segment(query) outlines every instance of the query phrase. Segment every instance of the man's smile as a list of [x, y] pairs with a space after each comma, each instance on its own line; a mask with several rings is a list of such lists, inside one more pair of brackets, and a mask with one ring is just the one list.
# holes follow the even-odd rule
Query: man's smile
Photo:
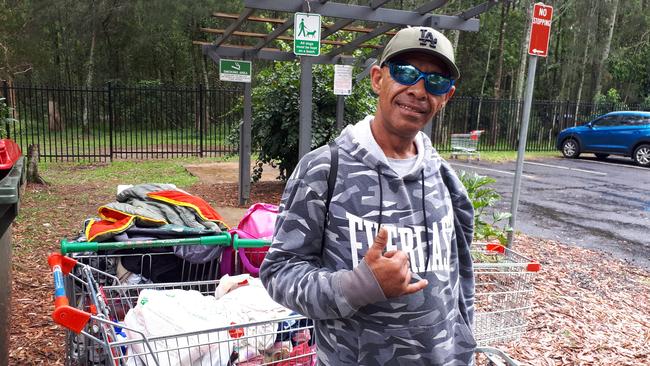
[[429, 112], [429, 108], [420, 104], [414, 103], [405, 102], [397, 100], [396, 99], [395, 103], [400, 109], [409, 112], [421, 114], [426, 114]]

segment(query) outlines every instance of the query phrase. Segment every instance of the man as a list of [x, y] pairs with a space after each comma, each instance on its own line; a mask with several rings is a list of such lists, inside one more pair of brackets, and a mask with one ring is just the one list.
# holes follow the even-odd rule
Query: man
[[473, 318], [474, 282], [469, 248], [473, 229], [473, 210], [464, 188], [450, 167], [436, 152], [427, 136], [420, 131], [446, 104], [455, 91], [454, 82], [459, 76], [450, 42], [440, 33], [426, 26], [401, 29], [388, 43], [378, 64], [372, 67], [370, 75], [373, 89], [378, 96], [376, 113], [353, 126], [346, 127], [335, 141], [338, 152], [338, 171], [330, 205], [326, 206], [331, 160], [330, 147], [326, 146], [312, 151], [301, 160], [287, 183], [272, 245], [261, 268], [260, 277], [272, 297], [278, 302], [314, 320], [319, 363], [329, 365], [472, 365], [475, 342], [470, 329]]

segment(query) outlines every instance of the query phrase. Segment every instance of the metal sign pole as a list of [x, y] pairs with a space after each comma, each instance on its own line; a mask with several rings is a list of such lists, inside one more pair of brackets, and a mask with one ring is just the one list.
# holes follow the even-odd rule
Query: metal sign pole
[[240, 127], [239, 166], [239, 205], [246, 205], [250, 197], [251, 179], [250, 171], [251, 165], [251, 155], [252, 149], [251, 145], [252, 115], [252, 87], [251, 83], [246, 83], [244, 86], [244, 101], [243, 122]]
[[508, 234], [508, 247], [512, 249], [513, 247], [514, 232], [516, 225], [516, 220], [520, 189], [523, 170], [524, 156], [526, 148], [527, 133], [528, 129], [532, 100], [535, 74], [536, 72], [537, 56], [530, 55], [526, 87], [525, 91], [523, 111], [518, 147], [518, 151], [511, 206], [511, 215], [509, 225], [512, 229]]
[[301, 69], [300, 84], [300, 100], [299, 123], [299, 158], [301, 158], [309, 152], [311, 151], [312, 131], [312, 110], [313, 86], [312, 63], [309, 57], [301, 57], [300, 64]]

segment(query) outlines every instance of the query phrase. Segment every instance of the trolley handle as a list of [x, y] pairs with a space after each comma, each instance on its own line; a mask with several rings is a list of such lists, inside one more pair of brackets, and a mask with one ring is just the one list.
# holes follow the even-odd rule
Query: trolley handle
[[267, 247], [271, 245], [271, 240], [263, 239], [245, 239], [239, 238], [238, 234], [234, 234], [232, 237], [232, 244], [234, 249], [245, 248], [258, 248]]
[[151, 240], [141, 240], [126, 242], [70, 242], [65, 239], [61, 240], [61, 254], [81, 252], [96, 252], [102, 250], [132, 249], [147, 248], [157, 248], [161, 247], [195, 245], [216, 246], [229, 246], [231, 242], [231, 235], [227, 232], [222, 232], [217, 235], [211, 236], [205, 236], [190, 238], [167, 239]]
[[75, 259], [67, 257], [59, 253], [53, 253], [48, 256], [48, 264], [52, 270], [54, 282], [54, 302], [55, 308], [52, 313], [52, 317], [55, 322], [79, 334], [83, 330], [90, 319], [91, 314], [70, 306], [65, 291], [63, 276], [68, 275], [78, 262]]
[[[485, 250], [489, 252], [493, 252], [501, 254], [501, 255], [505, 255], [507, 247], [498, 242], [489, 242], [485, 243]], [[530, 262], [526, 263], [526, 270], [529, 272], [536, 272], [540, 271], [541, 267], [540, 263], [534, 260], [530, 260]]]

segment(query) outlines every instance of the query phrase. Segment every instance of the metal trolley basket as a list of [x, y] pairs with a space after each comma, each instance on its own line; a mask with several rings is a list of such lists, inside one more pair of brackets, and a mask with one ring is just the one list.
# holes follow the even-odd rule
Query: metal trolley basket
[[[53, 270], [55, 286], [55, 309], [53, 316], [56, 322], [71, 330], [67, 335], [66, 346], [66, 363], [88, 365], [131, 365], [148, 364], [193, 364], [198, 356], [202, 361], [198, 364], [228, 364], [234, 352], [246, 345], [259, 344], [264, 340], [267, 346], [271, 336], [286, 337], [302, 329], [297, 329], [301, 317], [272, 319], [254, 324], [241, 324], [189, 333], [154, 338], [138, 337], [124, 341], [124, 326], [119, 323], [128, 311], [134, 307], [141, 291], [145, 289], [164, 290], [174, 289], [195, 290], [205, 295], [213, 295], [218, 284], [217, 278], [219, 259], [203, 264], [194, 264], [178, 259], [171, 250], [171, 245], [213, 245], [226, 246], [243, 243], [254, 243], [258, 246], [269, 244], [253, 239], [240, 239], [224, 233], [219, 236], [168, 240], [149, 240], [126, 243], [73, 243], [61, 241], [61, 253], [68, 254], [75, 253], [70, 257], [55, 253], [47, 259]], [[138, 283], [117, 275], [115, 268], [126, 259], [138, 261], [142, 270], [135, 277], [139, 280], [144, 278], [156, 264], [165, 263], [161, 258], [173, 259], [181, 261], [178, 282], [158, 283]], [[284, 360], [290, 363], [273, 362], [279, 365], [307, 365], [304, 347], [294, 350], [294, 356], [283, 353], [284, 359], [271, 354], [275, 361]], [[166, 251], [136, 253], [132, 249], [170, 248]], [[277, 324], [295, 324], [281, 333], [275, 329]], [[101, 254], [120, 248], [120, 254]], [[302, 357], [293, 357], [299, 353]], [[264, 364], [256, 360], [255, 364]], [[133, 333], [141, 333], [129, 329]]]
[[480, 130], [474, 130], [469, 133], [463, 134], [451, 134], [450, 142], [452, 151], [450, 156], [453, 158], [457, 158], [460, 156], [464, 156], [468, 158], [474, 157], [480, 160], [480, 154], [478, 150], [478, 145], [481, 133], [484, 131]]
[[475, 280], [475, 316], [474, 333], [479, 346], [492, 345], [511, 340], [517, 339], [525, 332], [527, 324], [526, 312], [532, 308], [533, 287], [532, 282], [534, 276], [540, 269], [540, 264], [498, 243], [473, 243], [472, 252]]
[[[311, 366], [315, 364], [315, 349], [311, 335], [313, 326], [310, 320], [300, 315], [266, 320], [254, 323], [238, 324], [198, 331], [147, 338], [143, 333], [135, 329], [128, 329], [132, 337], [124, 337], [125, 325], [119, 322], [135, 304], [141, 291], [145, 289], [173, 289], [196, 290], [205, 295], [214, 293], [220, 280], [210, 278], [217, 270], [212, 263], [200, 266], [188, 264], [182, 282], [135, 284], [126, 284], [107, 270], [107, 263], [123, 259], [126, 255], [138, 257], [144, 265], [151, 262], [152, 255], [173, 255], [173, 253], [115, 254], [110, 255], [86, 254], [72, 258], [58, 253], [51, 255], [48, 261], [53, 270], [55, 286], [55, 309], [53, 316], [56, 322], [71, 330], [67, 339], [66, 364], [73, 365], [245, 365]], [[490, 292], [479, 292], [478, 274], [484, 273], [481, 263], [476, 263], [477, 289], [476, 336], [480, 346], [476, 354], [486, 354], [489, 364], [498, 365], [518, 365], [500, 350], [488, 347], [501, 336], [512, 330], [512, 323], [503, 320], [517, 318], [524, 312], [508, 295], [493, 288], [495, 281], [487, 284]], [[213, 245], [231, 245], [235, 248], [258, 248], [269, 244], [265, 241], [232, 238], [227, 235], [219, 239], [206, 240]], [[99, 246], [91, 249], [97, 252], [115, 245], [122, 247], [147, 247], [170, 246], [170, 241], [145, 241], [138, 244], [110, 243], [85, 243]], [[295, 340], [296, 334], [303, 338], [303, 342], [292, 349], [268, 346], [279, 340]], [[88, 247], [81, 244], [62, 243], [62, 252], [87, 251]], [[252, 348], [260, 350], [259, 354], [246, 361], [238, 362], [239, 353]], [[505, 299], [511, 301], [500, 311], [490, 311], [483, 303], [492, 304]], [[499, 253], [499, 249], [491, 248], [475, 252], [485, 257]], [[498, 334], [480, 331], [484, 322], [494, 330], [500, 328]], [[521, 333], [525, 324], [516, 323]], [[496, 271], [488, 276], [500, 276]], [[172, 243], [181, 244], [184, 239]], [[190, 240], [182, 244], [192, 245]]]

